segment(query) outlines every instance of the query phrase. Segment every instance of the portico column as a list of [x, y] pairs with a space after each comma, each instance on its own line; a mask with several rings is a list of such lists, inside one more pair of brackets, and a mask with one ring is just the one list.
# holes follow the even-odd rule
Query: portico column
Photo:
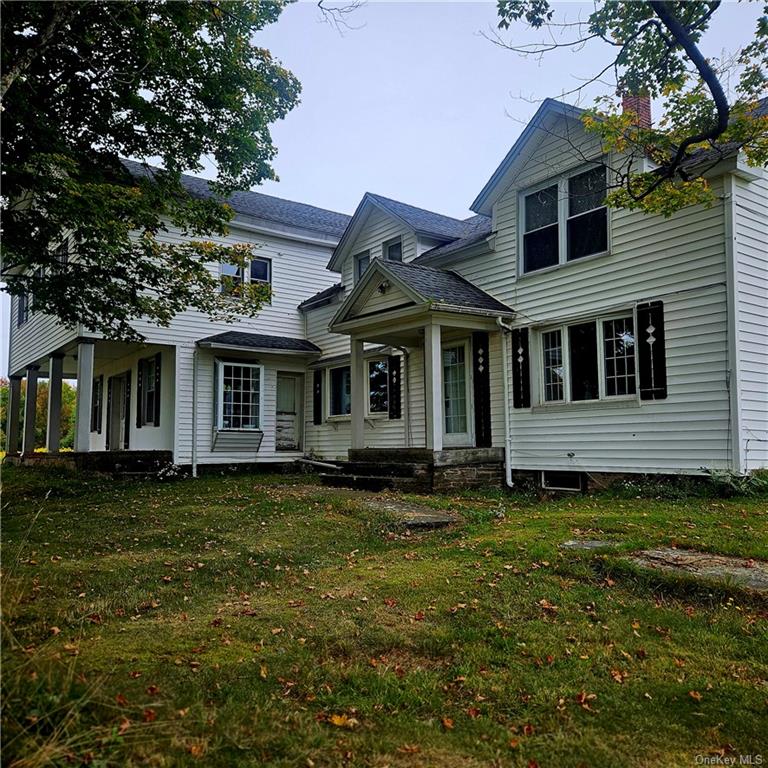
[[11, 376], [9, 382], [9, 392], [6, 431], [6, 450], [8, 454], [16, 455], [19, 450], [20, 407], [21, 393], [21, 376]]
[[76, 417], [75, 452], [88, 452], [90, 448], [90, 422], [92, 403], [92, 388], [94, 368], [94, 343], [90, 341], [83, 341], [78, 344], [77, 357], [77, 376]]
[[351, 449], [357, 449], [364, 448], [364, 425], [366, 405], [365, 400], [366, 396], [365, 377], [363, 353], [364, 345], [362, 340], [352, 337], [351, 344]]
[[424, 351], [425, 361], [426, 439], [426, 447], [435, 451], [440, 451], [443, 447], [443, 408], [442, 404], [443, 392], [442, 373], [441, 328], [439, 324], [428, 324], [425, 328], [425, 347]]
[[61, 413], [63, 370], [63, 354], [52, 354], [49, 359], [48, 410], [47, 415], [46, 448], [49, 453], [59, 453], [61, 433]]
[[39, 365], [32, 365], [27, 367], [27, 377], [24, 413], [24, 422], [22, 444], [22, 454], [34, 454], [35, 440], [36, 403], [37, 397], [37, 386]]

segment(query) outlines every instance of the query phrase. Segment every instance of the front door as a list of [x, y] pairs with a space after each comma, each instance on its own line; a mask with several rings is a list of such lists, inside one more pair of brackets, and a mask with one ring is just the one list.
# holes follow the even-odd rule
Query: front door
[[444, 443], [447, 447], [469, 447], [473, 445], [473, 428], [471, 415], [470, 354], [468, 342], [446, 344], [442, 348], [443, 395], [443, 421]]
[[130, 393], [130, 374], [126, 373], [118, 376], [111, 376], [108, 381], [107, 414], [107, 450], [122, 450], [128, 448], [128, 441]]
[[302, 377], [295, 374], [277, 373], [277, 389], [276, 400], [277, 404], [276, 423], [276, 450], [301, 450], [301, 423], [300, 410]]

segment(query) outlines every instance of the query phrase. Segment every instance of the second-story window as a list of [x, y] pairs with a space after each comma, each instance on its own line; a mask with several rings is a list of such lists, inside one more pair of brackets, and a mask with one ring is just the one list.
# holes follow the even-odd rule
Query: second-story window
[[17, 304], [17, 327], [19, 327], [26, 323], [29, 319], [30, 313], [30, 299], [29, 294], [25, 291], [24, 291], [18, 295]]
[[605, 200], [607, 190], [605, 169], [600, 166], [564, 176], [556, 181], [521, 195], [520, 204], [522, 208], [520, 247], [522, 255], [520, 267], [523, 273], [533, 272], [608, 251], [608, 215]]
[[370, 264], [370, 251], [365, 251], [354, 256], [354, 278], [355, 282], [359, 281], [369, 266]]
[[272, 284], [272, 265], [270, 259], [258, 257], [251, 259], [250, 264], [247, 270], [242, 267], [222, 261], [220, 268], [221, 292], [236, 294], [240, 286], [245, 282]]
[[400, 237], [395, 239], [391, 240], [384, 243], [384, 256], [385, 260], [402, 262], [403, 258], [402, 249], [402, 241]]

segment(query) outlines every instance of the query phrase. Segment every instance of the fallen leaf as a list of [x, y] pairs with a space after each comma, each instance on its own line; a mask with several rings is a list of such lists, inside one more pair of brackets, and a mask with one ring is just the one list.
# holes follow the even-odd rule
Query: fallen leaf
[[145, 723], [150, 723], [155, 721], [157, 717], [155, 710], [151, 708], [146, 708], [143, 712], [143, 719]]
[[124, 707], [128, 705], [128, 701], [125, 695], [120, 693], [115, 696], [115, 700], [118, 706]]
[[131, 725], [131, 721], [126, 717], [122, 717], [118, 729], [118, 735], [124, 735]]
[[695, 690], [691, 690], [687, 693], [690, 697], [698, 702], [702, 700], [703, 697], [701, 693]]
[[454, 730], [454, 722], [452, 718], [446, 717], [441, 718], [441, 724], [445, 730]]

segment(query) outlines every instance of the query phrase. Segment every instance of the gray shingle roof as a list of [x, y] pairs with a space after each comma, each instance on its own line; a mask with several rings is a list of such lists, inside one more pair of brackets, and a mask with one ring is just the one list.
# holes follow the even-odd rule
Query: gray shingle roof
[[[232, 194], [226, 201], [236, 212], [284, 225], [291, 226], [337, 237], [343, 233], [350, 219], [348, 215], [335, 212], [302, 203], [295, 202], [253, 191], [240, 191]], [[185, 189], [192, 195], [199, 198], [211, 198], [220, 199], [211, 190], [207, 180], [188, 175], [181, 175], [181, 181]], [[131, 174], [137, 176], [150, 174], [156, 169], [134, 161], [123, 160], [124, 164]]]
[[317, 353], [321, 351], [319, 347], [306, 340], [289, 337], [248, 333], [237, 331], [229, 331], [200, 339], [196, 343], [201, 346], [234, 346], [246, 349], [253, 349]]
[[461, 237], [465, 234], [468, 222], [413, 206], [372, 193], [366, 193], [369, 197], [396, 216], [403, 220], [416, 231], [422, 234], [453, 239]]
[[488, 310], [503, 313], [512, 313], [513, 310], [455, 272], [417, 265], [413, 263], [405, 263], [386, 261], [383, 265], [413, 290], [428, 301], [475, 309]]
[[419, 264], [423, 262], [430, 263], [435, 259], [455, 253], [465, 248], [483, 241], [490, 236], [492, 230], [490, 217], [479, 215], [467, 220], [467, 232], [464, 236], [426, 251], [416, 258], [412, 263]]
[[325, 303], [338, 293], [344, 291], [344, 285], [340, 283], [337, 283], [315, 294], [298, 305], [298, 309], [300, 310]]

